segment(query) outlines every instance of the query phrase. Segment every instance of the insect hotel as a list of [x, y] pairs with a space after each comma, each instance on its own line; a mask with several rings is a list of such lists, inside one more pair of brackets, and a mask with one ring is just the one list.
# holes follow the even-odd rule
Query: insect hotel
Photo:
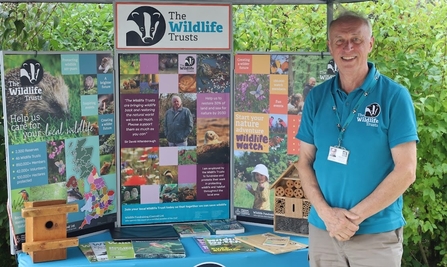
[[306, 198], [301, 185], [301, 181], [298, 176], [298, 171], [295, 165], [296, 163], [291, 164], [271, 186], [275, 193], [274, 202], [274, 232], [300, 236], [308, 236], [308, 223], [307, 219], [310, 211], [310, 203]]

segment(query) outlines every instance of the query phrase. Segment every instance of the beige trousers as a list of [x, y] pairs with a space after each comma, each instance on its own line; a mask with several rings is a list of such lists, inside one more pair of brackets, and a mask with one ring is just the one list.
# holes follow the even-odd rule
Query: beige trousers
[[310, 267], [400, 267], [403, 250], [402, 239], [403, 241], [403, 229], [401, 228], [388, 232], [376, 234], [370, 234], [356, 235], [348, 241], [341, 242], [329, 236], [328, 232], [315, 227], [309, 224], [309, 261]]

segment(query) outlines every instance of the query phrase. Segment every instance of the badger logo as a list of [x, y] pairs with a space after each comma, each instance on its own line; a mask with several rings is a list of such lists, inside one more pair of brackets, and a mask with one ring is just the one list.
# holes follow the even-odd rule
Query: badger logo
[[368, 105], [365, 109], [365, 116], [368, 117], [377, 117], [380, 113], [381, 109], [379, 104], [375, 103]]
[[165, 33], [166, 29], [166, 23], [164, 18], [162, 14], [156, 9], [152, 7], [148, 6], [141, 6], [132, 11], [129, 15], [127, 19], [129, 21], [133, 21], [137, 27], [135, 30], [130, 30], [126, 35], [126, 46], [150, 46], [154, 45], [160, 41], [163, 37]]
[[335, 75], [338, 70], [337, 66], [334, 60], [332, 59], [328, 62], [327, 67], [327, 74], [331, 75]]
[[195, 62], [195, 61], [194, 57], [190, 56], [187, 56], [185, 59], [185, 66], [189, 67], [194, 66]]
[[43, 77], [43, 68], [41, 64], [41, 63], [36, 60], [32, 59], [29, 59], [22, 63], [20, 70], [20, 81], [22, 86], [30, 86], [38, 84], [42, 79]]

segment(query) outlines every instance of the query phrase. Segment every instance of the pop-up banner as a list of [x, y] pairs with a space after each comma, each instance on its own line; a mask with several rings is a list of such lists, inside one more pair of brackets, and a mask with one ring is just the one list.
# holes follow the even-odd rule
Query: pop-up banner
[[20, 215], [26, 201], [65, 200], [69, 204], [77, 203], [79, 212], [68, 213], [66, 229], [69, 235], [84, 234], [105, 227], [111, 227], [116, 220], [116, 187], [114, 93], [113, 57], [111, 52], [64, 53], [2, 52], [2, 77], [5, 144], [7, 155], [8, 191], [9, 207], [11, 211], [11, 229], [15, 235], [11, 237], [18, 241], [18, 250], [25, 239], [25, 219]]
[[119, 97], [119, 143], [120, 157], [118, 226], [161, 224], [231, 218], [231, 183], [230, 166], [231, 154], [230, 135], [232, 67], [230, 5], [146, 3], [116, 3], [116, 57], [118, 61], [116, 93]]
[[238, 219], [259, 222], [272, 223], [274, 212], [274, 198], [275, 190], [270, 190], [271, 185], [298, 159], [300, 148], [300, 141], [295, 138], [301, 121], [301, 114], [306, 101], [306, 96], [314, 86], [323, 82], [334, 75], [334, 66], [328, 53], [264, 53], [240, 52], [235, 54], [234, 65], [234, 98], [232, 147], [234, 159], [232, 167], [234, 174], [234, 212]]

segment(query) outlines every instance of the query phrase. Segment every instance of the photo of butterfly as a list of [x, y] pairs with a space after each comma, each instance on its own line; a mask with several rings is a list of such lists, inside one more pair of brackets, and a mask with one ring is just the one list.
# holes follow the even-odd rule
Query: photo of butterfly
[[257, 87], [257, 89], [253, 91], [250, 91], [250, 94], [254, 95], [256, 98], [260, 100], [261, 98], [262, 100], [261, 96], [265, 93], [264, 92], [262, 89], [262, 85], [260, 83]]
[[65, 172], [65, 165], [63, 161], [61, 160], [57, 161], [56, 160], [55, 164], [58, 168], [58, 171], [60, 175], [63, 175]]
[[269, 113], [270, 80], [270, 74], [238, 74], [235, 78], [236, 87], [235, 90], [235, 111], [238, 112], [267, 113]]
[[287, 55], [272, 55], [270, 69], [270, 73], [273, 74], [288, 74], [289, 64], [289, 56]]

